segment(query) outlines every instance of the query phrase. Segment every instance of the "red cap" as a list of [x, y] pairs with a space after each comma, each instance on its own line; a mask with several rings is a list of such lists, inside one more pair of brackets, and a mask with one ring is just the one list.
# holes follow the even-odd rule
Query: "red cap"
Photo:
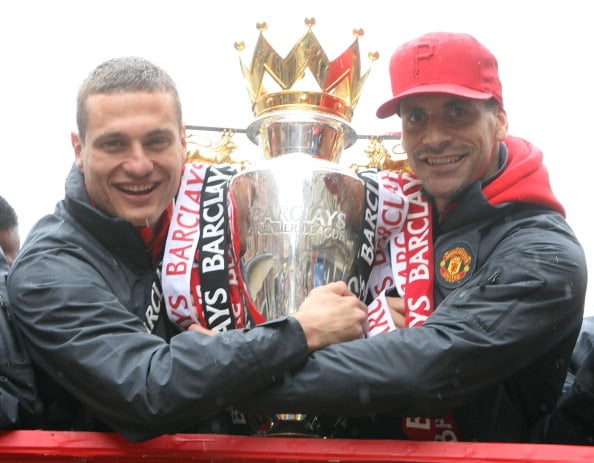
[[498, 64], [493, 54], [473, 37], [462, 33], [436, 32], [426, 34], [399, 47], [392, 56], [390, 63], [390, 76], [393, 97], [380, 106], [375, 114], [382, 119], [396, 114], [400, 115], [400, 102], [402, 98], [410, 95], [430, 93], [445, 93], [468, 98], [485, 100], [494, 98], [503, 106], [502, 89], [498, 74]]

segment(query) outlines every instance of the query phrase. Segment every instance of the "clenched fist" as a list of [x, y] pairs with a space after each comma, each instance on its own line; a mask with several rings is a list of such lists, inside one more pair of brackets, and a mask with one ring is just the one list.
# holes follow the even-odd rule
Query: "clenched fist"
[[331, 344], [362, 338], [367, 334], [367, 306], [353, 293], [348, 288], [345, 282], [340, 281], [321, 286], [313, 289], [296, 312], [291, 315], [299, 321], [304, 331], [307, 340], [308, 350], [311, 352]]

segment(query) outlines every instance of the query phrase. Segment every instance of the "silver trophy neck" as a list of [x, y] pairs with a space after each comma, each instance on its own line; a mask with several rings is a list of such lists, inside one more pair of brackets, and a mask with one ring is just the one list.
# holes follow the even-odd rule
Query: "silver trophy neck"
[[308, 111], [285, 110], [271, 113], [262, 116], [252, 122], [247, 129], [247, 136], [254, 143], [260, 146], [266, 159], [274, 158], [282, 155], [294, 153], [302, 153], [333, 162], [339, 162], [343, 150], [354, 144], [356, 140], [356, 133], [348, 123], [341, 118], [320, 112]]

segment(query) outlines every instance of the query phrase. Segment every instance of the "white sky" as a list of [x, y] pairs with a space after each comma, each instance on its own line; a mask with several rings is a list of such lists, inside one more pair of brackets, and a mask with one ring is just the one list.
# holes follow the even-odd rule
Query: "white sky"
[[[399, 118], [375, 119], [375, 108], [390, 96], [388, 66], [391, 53], [400, 43], [429, 31], [443, 30], [472, 33], [498, 57], [511, 134], [526, 138], [543, 149], [554, 190], [567, 209], [567, 217], [584, 246], [591, 265], [594, 260], [594, 236], [589, 231], [589, 184], [594, 181], [586, 165], [592, 160], [590, 112], [594, 107], [592, 63], [594, 36], [589, 3], [579, 0], [533, 2], [529, 0], [486, 2], [474, 0], [366, 0], [358, 3], [341, 0], [230, 0], [226, 1], [154, 0], [8, 0], [0, 3], [0, 129], [3, 133], [0, 158], [0, 192], [15, 208], [19, 216], [21, 236], [25, 237], [36, 220], [53, 209], [55, 202], [62, 198], [64, 178], [73, 160], [69, 132], [75, 129], [75, 97], [78, 86], [92, 68], [109, 57], [140, 54], [162, 66], [176, 79], [182, 99], [185, 122], [192, 125], [246, 128], [253, 119], [234, 41], [244, 40], [248, 48], [257, 40], [256, 22], [268, 22], [267, 38], [283, 57], [305, 31], [304, 18], [316, 17], [314, 31], [331, 60], [351, 44], [353, 28], [364, 28], [365, 34], [360, 41], [362, 55], [378, 50], [380, 57], [374, 64], [353, 118], [352, 127], [360, 134], [380, 134], [399, 130]], [[594, 315], [593, 285], [585, 309]]]

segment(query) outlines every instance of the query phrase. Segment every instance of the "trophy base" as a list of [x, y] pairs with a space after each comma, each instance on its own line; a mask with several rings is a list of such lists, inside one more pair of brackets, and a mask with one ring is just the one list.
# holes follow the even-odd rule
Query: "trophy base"
[[320, 438], [324, 437], [321, 427], [316, 417], [309, 417], [303, 416], [299, 419], [287, 419], [271, 418], [263, 419], [259, 417], [257, 425], [253, 420], [252, 423], [256, 429], [254, 435], [264, 437], [299, 437]]
[[319, 429], [316, 429], [311, 423], [299, 421], [292, 421], [281, 421], [274, 423], [265, 435], [269, 437], [298, 437], [321, 438], [322, 436], [318, 434]]

